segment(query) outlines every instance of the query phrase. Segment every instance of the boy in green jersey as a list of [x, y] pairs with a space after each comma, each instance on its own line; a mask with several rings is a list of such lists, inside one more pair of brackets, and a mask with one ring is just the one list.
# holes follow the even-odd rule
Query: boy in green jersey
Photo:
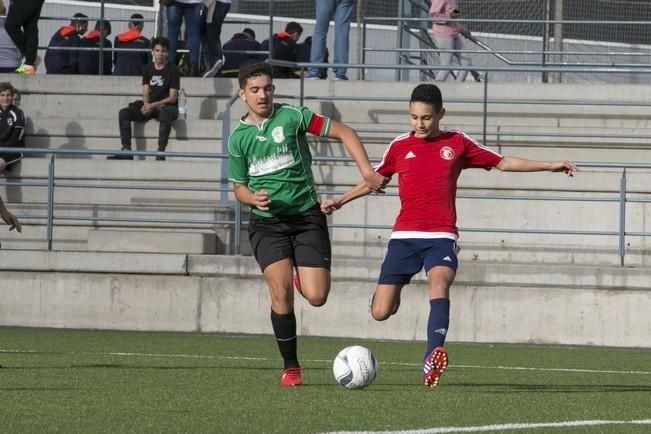
[[229, 138], [229, 176], [236, 198], [242, 203], [251, 207], [249, 223], [249, 236], [255, 257], [263, 273], [271, 298], [271, 321], [279, 349], [284, 361], [284, 370], [280, 382], [281, 386], [290, 387], [302, 385], [301, 370], [297, 357], [296, 319], [294, 313], [293, 268], [296, 267], [296, 285], [304, 298], [313, 306], [321, 306], [326, 303], [330, 288], [330, 241], [325, 215], [321, 212], [311, 169], [312, 158], [306, 138], [307, 133], [340, 140], [352, 156], [369, 188], [373, 191], [379, 191], [389, 180], [374, 172], [365, 149], [352, 128], [312, 112], [309, 108], [273, 103], [274, 89], [270, 65], [259, 62], [242, 64], [239, 75], [239, 96], [247, 107], [247, 112]]

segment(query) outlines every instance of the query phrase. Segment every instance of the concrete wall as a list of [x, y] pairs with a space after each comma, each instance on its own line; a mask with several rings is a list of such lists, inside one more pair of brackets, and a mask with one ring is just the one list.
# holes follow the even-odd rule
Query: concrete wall
[[[0, 271], [0, 325], [9, 326], [186, 331], [270, 334], [268, 293], [253, 258], [232, 256], [89, 253], [1, 252], [0, 258], [4, 271]], [[452, 306], [449, 340], [454, 341], [530, 343], [650, 347], [651, 317], [651, 294], [647, 269], [558, 265], [545, 267], [536, 265], [462, 262], [451, 296]], [[422, 274], [404, 289], [399, 314], [384, 322], [377, 323], [369, 316], [368, 305], [379, 267], [379, 260], [344, 260], [340, 257], [334, 264], [331, 298], [323, 308], [313, 308], [298, 297], [296, 309], [300, 335], [337, 336], [380, 339], [424, 340], [428, 312], [426, 280]]]

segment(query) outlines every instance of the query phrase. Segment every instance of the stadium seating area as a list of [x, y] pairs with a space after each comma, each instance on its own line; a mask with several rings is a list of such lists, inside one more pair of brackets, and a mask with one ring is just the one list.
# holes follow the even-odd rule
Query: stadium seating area
[[[163, 163], [150, 156], [130, 161], [106, 161], [106, 153], [119, 149], [117, 110], [138, 97], [139, 78], [50, 76], [8, 77], [23, 93], [22, 107], [29, 118], [27, 146], [40, 148], [102, 151], [103, 155], [58, 155], [55, 160], [54, 252], [47, 253], [46, 229], [48, 158], [41, 154], [28, 156], [5, 180], [21, 185], [0, 186], [0, 193], [25, 223], [23, 234], [2, 231], [0, 256], [5, 267], [0, 276], [10, 286], [0, 288], [0, 295], [13, 314], [1, 318], [3, 325], [268, 333], [266, 292], [244, 241], [242, 256], [233, 256], [235, 237], [231, 224], [204, 223], [235, 219], [233, 195], [222, 203], [219, 191], [223, 160], [172, 155]], [[619, 296], [610, 289], [637, 291], [645, 285], [641, 268], [632, 274], [619, 267], [617, 236], [551, 235], [544, 231], [618, 231], [618, 194], [623, 168], [585, 168], [573, 180], [558, 174], [487, 173], [479, 170], [465, 172], [461, 179], [458, 204], [462, 237], [462, 270], [455, 286], [457, 317], [467, 318], [466, 309], [474, 311], [474, 322], [454, 325], [453, 340], [580, 343], [634, 346], [642, 342], [632, 330], [625, 341], [617, 341], [623, 330], [614, 328], [594, 341], [593, 335], [558, 325], [551, 334], [541, 302], [553, 298], [553, 310], [567, 309], [579, 300], [594, 300], [596, 311], [576, 319], [584, 331], [603, 326], [616, 311], [604, 313], [608, 306], [633, 310], [623, 329], [638, 321], [636, 330], [644, 330], [645, 300]], [[648, 140], [651, 105], [645, 86], [586, 86], [490, 84], [486, 143], [501, 153], [525, 157], [600, 162], [638, 162], [648, 160]], [[380, 227], [361, 229], [351, 225], [391, 225], [398, 207], [396, 196], [370, 196], [342, 209], [331, 220], [333, 231], [335, 266], [333, 297], [320, 319], [309, 318], [312, 329], [305, 334], [327, 334], [331, 323], [344, 324], [360, 336], [405, 339], [417, 337], [412, 319], [417, 318], [424, 284], [420, 277], [403, 303], [402, 327], [367, 327], [370, 317], [341, 322], [351, 303], [365, 305], [390, 230]], [[372, 157], [378, 159], [391, 139], [408, 129], [407, 98], [414, 83], [307, 81], [305, 103], [315, 110], [357, 127]], [[175, 122], [168, 151], [222, 153], [222, 121], [227, 101], [236, 91], [235, 80], [182, 79], [189, 98], [188, 119]], [[463, 129], [482, 141], [484, 88], [482, 83], [441, 84], [448, 112], [443, 125]], [[350, 162], [317, 160], [313, 171], [322, 191], [338, 191], [357, 182], [360, 176]], [[646, 237], [627, 237], [626, 265], [649, 266]], [[627, 231], [649, 232], [645, 202], [627, 204]], [[648, 199], [648, 171], [627, 170], [627, 191], [637, 199]], [[154, 151], [158, 125], [154, 122], [135, 128], [135, 150]], [[314, 155], [338, 158], [346, 155], [342, 145], [314, 138]], [[278, 100], [298, 103], [299, 81], [277, 81]], [[516, 304], [503, 306], [510, 320], [497, 323], [491, 300], [507, 299]], [[503, 325], [523, 320], [518, 315], [527, 310], [532, 327], [514, 330]], [[69, 291], [79, 291], [85, 301], [81, 307], [65, 301]], [[236, 101], [229, 126], [233, 127], [245, 108]], [[514, 234], [486, 229], [542, 230], [538, 233]], [[193, 191], [140, 189], [135, 186], [186, 188]], [[73, 188], [75, 184], [91, 184], [110, 188]], [[601, 201], [562, 201], [568, 197]], [[509, 200], [519, 196], [546, 200]], [[612, 105], [585, 103], [610, 100]], [[579, 313], [567, 310], [568, 320]], [[230, 291], [246, 294], [241, 300]], [[354, 100], [350, 97], [376, 99], [372, 101]], [[259, 301], [253, 310], [249, 300]], [[311, 315], [309, 306], [299, 308]]]

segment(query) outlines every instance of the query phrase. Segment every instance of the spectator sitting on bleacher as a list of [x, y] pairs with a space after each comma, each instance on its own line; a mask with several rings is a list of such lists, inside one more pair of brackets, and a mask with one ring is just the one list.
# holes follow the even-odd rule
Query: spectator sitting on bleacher
[[225, 51], [261, 51], [261, 44], [256, 40], [255, 32], [249, 28], [245, 28], [239, 33], [235, 33], [232, 38], [223, 45], [225, 60], [220, 75], [224, 77], [237, 77], [239, 73], [239, 69], [241, 64], [248, 60], [259, 58], [260, 55], [249, 54], [245, 53], [228, 53]]
[[[24, 143], [23, 139], [25, 127], [25, 117], [23, 113], [20, 109], [13, 105], [14, 89], [11, 83], [4, 82], [0, 84], [0, 147], [8, 147], [13, 148], [20, 147], [24, 147]], [[10, 170], [12, 165], [19, 161], [23, 157], [23, 153], [7, 152], [2, 152], [0, 155], [0, 174], [6, 170]]]
[[[297, 45], [297, 50], [296, 63], [307, 63], [311, 62], [312, 36], [308, 36], [303, 42]], [[320, 79], [327, 79], [327, 68], [317, 68], [317, 77]], [[329, 52], [326, 47], [325, 52], [324, 64], [328, 62]], [[298, 77], [300, 77], [301, 69], [297, 68], [293, 73]], [[305, 71], [304, 74], [309, 78], [310, 76], [309, 71]]]
[[[85, 35], [81, 40], [80, 45], [81, 48], [100, 48], [100, 41], [103, 40], [103, 61], [102, 75], [110, 75], [112, 68], [112, 53], [110, 50], [112, 46], [110, 41], [107, 37], [111, 34], [111, 21], [105, 20], [103, 24], [103, 30], [102, 39], [100, 36], [101, 22], [97, 20], [94, 30]], [[88, 51], [84, 50], [79, 52], [79, 74], [95, 75], [99, 74], [99, 62], [100, 55], [99, 51]]]
[[[143, 68], [150, 60], [150, 54], [146, 51], [134, 51], [133, 53], [122, 51], [115, 51], [113, 56], [114, 66], [113, 75], [128, 76], [142, 76]], [[142, 31], [144, 27], [143, 16], [138, 13], [132, 14], [128, 23], [128, 31], [127, 31], [116, 36], [114, 44], [116, 49], [150, 49], [150, 40], [142, 35]]]
[[21, 66], [22, 58], [21, 52], [16, 46], [5, 29], [4, 25], [6, 18], [6, 7], [3, 0], [0, 0], [0, 73], [13, 72]]
[[[44, 59], [47, 72], [47, 74], [74, 74], [78, 73], [78, 65], [79, 51], [75, 49], [80, 46], [81, 36], [86, 33], [88, 26], [88, 17], [81, 13], [76, 13], [70, 24], [62, 27], [52, 36]], [[50, 47], [55, 48], [74, 48], [69, 50], [55, 49], [50, 49]]]
[[[274, 59], [292, 62], [296, 61], [297, 42], [300, 38], [303, 31], [302, 26], [296, 22], [289, 22], [285, 28], [285, 31], [274, 34], [272, 40], [272, 55]], [[272, 65], [272, 69], [274, 78], [289, 78], [294, 77], [293, 68], [289, 67], [283, 67]], [[267, 39], [262, 42], [261, 47], [263, 51], [269, 50], [269, 40]]]
[[19, 108], [21, 103], [21, 94], [19, 90], [15, 88], [13, 88], [13, 95], [12, 102], [15, 107]]
[[[130, 103], [127, 107], [120, 110], [119, 115], [119, 122], [122, 151], [131, 151], [132, 121], [143, 122], [156, 118], [159, 122], [158, 152], [164, 152], [167, 146], [172, 124], [178, 117], [178, 111], [177, 98], [180, 87], [180, 73], [177, 66], [168, 61], [169, 43], [168, 39], [164, 37], [156, 37], [151, 41], [153, 62], [146, 65], [143, 71], [142, 83], [143, 87], [143, 99]], [[133, 160], [133, 156], [122, 153], [106, 157], [112, 160]], [[165, 160], [165, 156], [156, 156], [156, 160]]]

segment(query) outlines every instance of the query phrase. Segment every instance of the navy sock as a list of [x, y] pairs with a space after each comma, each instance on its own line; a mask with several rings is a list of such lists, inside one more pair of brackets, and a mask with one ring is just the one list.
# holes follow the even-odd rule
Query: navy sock
[[271, 310], [271, 320], [278, 347], [284, 362], [284, 368], [296, 368], [300, 367], [297, 356], [296, 318], [293, 311], [287, 314], [278, 314]]
[[430, 299], [430, 310], [427, 328], [427, 350], [424, 357], [426, 358], [436, 347], [443, 346], [445, 341], [449, 324], [449, 318], [450, 300], [446, 298]]

